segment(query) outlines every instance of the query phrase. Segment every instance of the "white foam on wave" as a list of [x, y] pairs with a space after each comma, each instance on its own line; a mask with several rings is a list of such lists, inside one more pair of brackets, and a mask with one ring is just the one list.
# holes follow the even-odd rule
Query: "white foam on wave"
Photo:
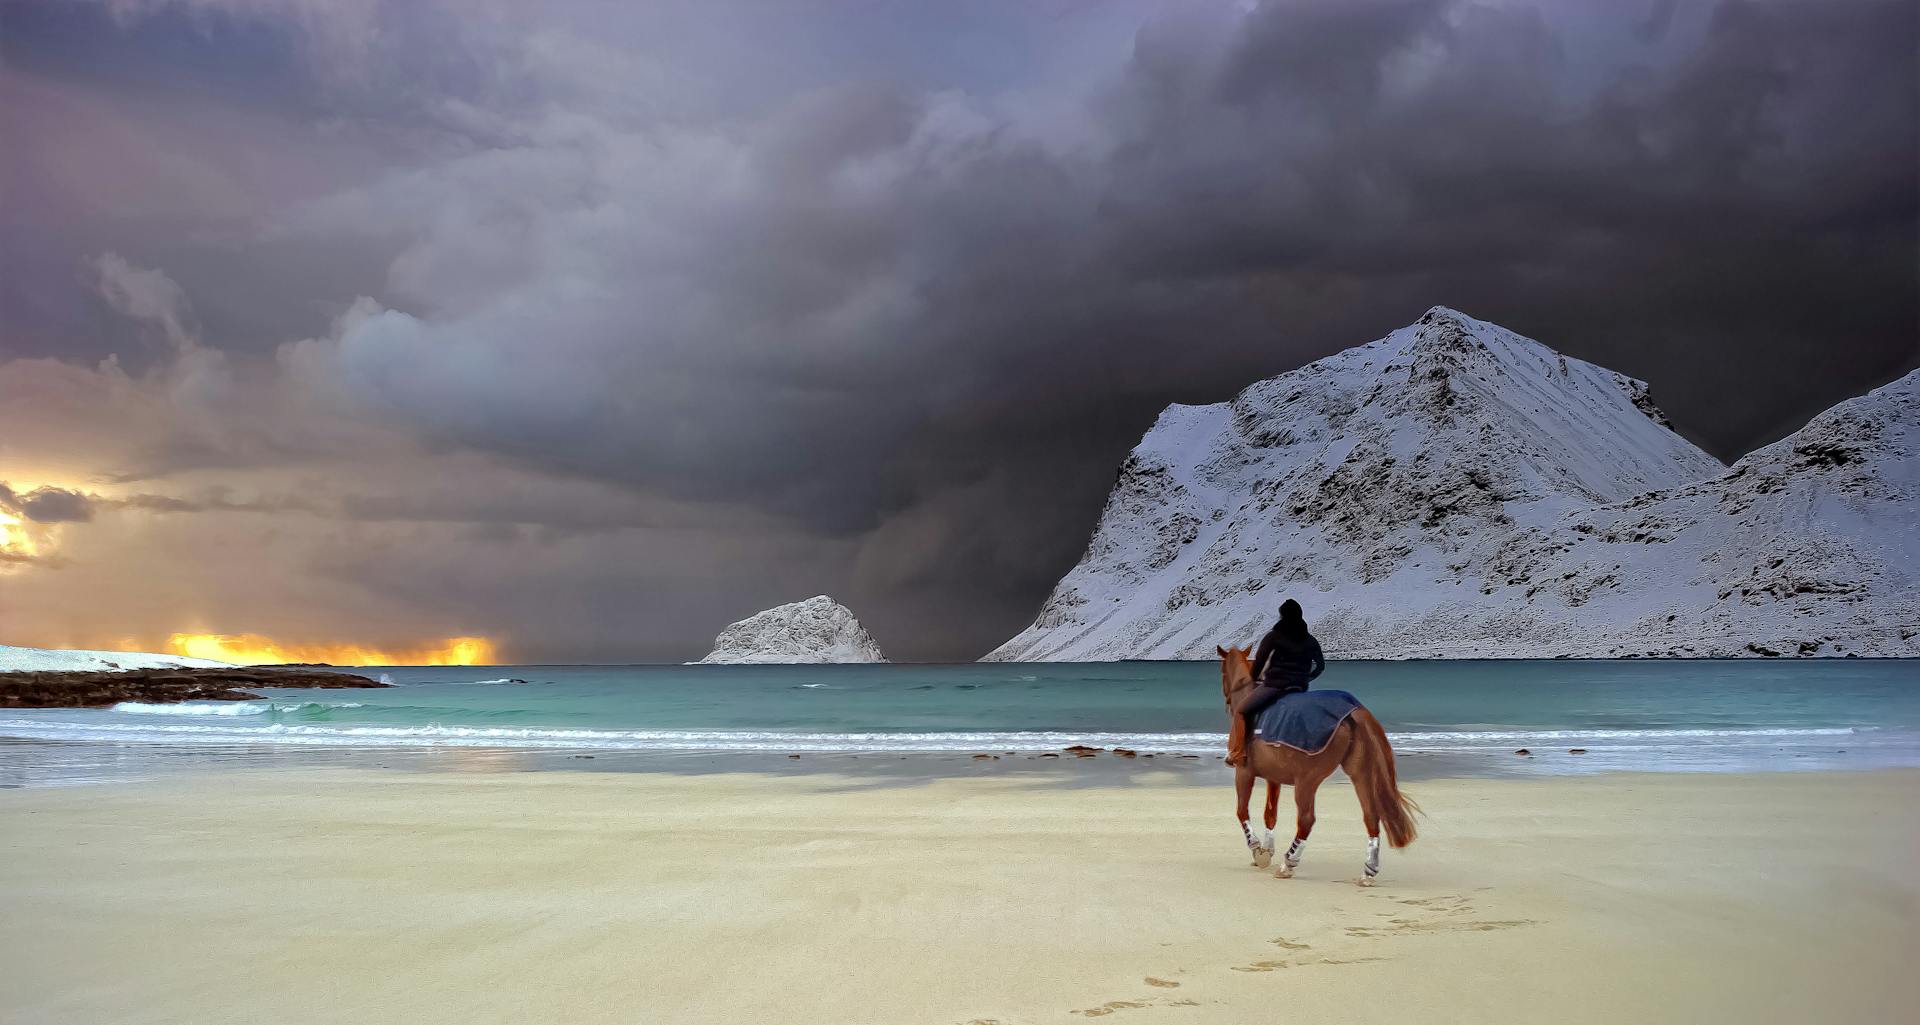
[[1224, 734], [1202, 733], [1151, 734], [1049, 731], [976, 731], [915, 733], [742, 731], [738, 730], [617, 730], [449, 726], [366, 726], [275, 723], [260, 725], [59, 722], [50, 720], [0, 719], [0, 735], [28, 738], [146, 743], [287, 744], [350, 746], [439, 746], [686, 751], [883, 751], [914, 752], [1000, 750], [1046, 751], [1072, 744], [1142, 747], [1148, 750], [1199, 753], [1224, 746]]
[[160, 704], [128, 701], [112, 705], [112, 711], [128, 714], [187, 716], [247, 716], [265, 714], [272, 706], [266, 702], [189, 702]]
[[255, 716], [270, 713], [294, 713], [312, 710], [349, 709], [365, 707], [362, 702], [295, 702], [289, 703], [254, 701], [156, 703], [127, 701], [115, 704], [111, 710], [122, 714], [200, 717], [204, 716], [223, 717]]
[[[0, 737], [137, 743], [276, 744], [354, 747], [480, 747], [670, 751], [872, 752], [1053, 751], [1074, 744], [1169, 753], [1213, 754], [1224, 750], [1225, 734], [1209, 732], [984, 731], [911, 732], [818, 732], [483, 727], [434, 724], [418, 726], [331, 725], [287, 723], [118, 723], [33, 719], [0, 719]], [[1599, 750], [1631, 751], [1686, 748], [1753, 747], [1875, 732], [1840, 728], [1615, 730], [1513, 730], [1404, 732], [1389, 735], [1401, 752], [1476, 751], [1499, 745], [1569, 742]], [[243, 706], [220, 705], [221, 711], [179, 712], [188, 706], [143, 706], [167, 715], [237, 716], [251, 713], [224, 710]], [[1890, 733], [1883, 738], [1890, 743], [1905, 742]]]
[[1616, 744], [1626, 741], [1739, 741], [1852, 735], [1859, 731], [1851, 727], [1772, 728], [1565, 729], [1395, 732], [1389, 734], [1391, 742], [1399, 749], [1436, 751], [1471, 748], [1478, 745], [1529, 742], [1535, 743], [1568, 741]]

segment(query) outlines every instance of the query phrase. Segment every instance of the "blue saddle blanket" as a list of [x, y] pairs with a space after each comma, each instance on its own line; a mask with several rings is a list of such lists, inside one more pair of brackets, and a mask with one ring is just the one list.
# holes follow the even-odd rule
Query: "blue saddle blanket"
[[1339, 690], [1310, 690], [1285, 695], [1259, 713], [1254, 722], [1255, 736], [1261, 740], [1291, 747], [1310, 754], [1317, 753], [1326, 747], [1336, 729], [1361, 703], [1349, 693]]

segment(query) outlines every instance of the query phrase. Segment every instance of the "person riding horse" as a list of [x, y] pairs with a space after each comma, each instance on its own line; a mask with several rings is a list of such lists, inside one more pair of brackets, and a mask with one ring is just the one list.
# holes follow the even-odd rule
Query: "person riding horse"
[[[1287, 694], [1305, 691], [1326, 668], [1321, 646], [1308, 629], [1300, 604], [1290, 597], [1280, 607], [1278, 621], [1259, 642], [1252, 667], [1257, 685], [1233, 711], [1245, 721], [1247, 738], [1253, 736], [1254, 720], [1258, 713]], [[1238, 764], [1240, 758], [1229, 758], [1229, 764]]]
[[[1392, 744], [1380, 721], [1351, 694], [1336, 688], [1305, 693], [1326, 666], [1320, 645], [1308, 629], [1299, 603], [1290, 599], [1281, 605], [1279, 621], [1262, 639], [1257, 648], [1215, 646], [1221, 661], [1221, 686], [1229, 723], [1227, 762], [1235, 768], [1236, 817], [1256, 867], [1268, 867], [1273, 857], [1279, 791], [1283, 785], [1293, 785], [1296, 808], [1294, 837], [1275, 876], [1289, 879], [1300, 865], [1314, 823], [1317, 788], [1338, 768], [1352, 780], [1368, 836], [1367, 854], [1358, 883], [1370, 887], [1379, 871], [1382, 832], [1390, 846], [1400, 849], [1415, 841], [1418, 805], [1399, 789]], [[1267, 782], [1264, 837], [1256, 835], [1250, 823], [1250, 798], [1258, 780]], [[1270, 736], [1255, 736], [1254, 719], [1268, 709]], [[1276, 709], [1271, 707], [1289, 695], [1297, 695]]]

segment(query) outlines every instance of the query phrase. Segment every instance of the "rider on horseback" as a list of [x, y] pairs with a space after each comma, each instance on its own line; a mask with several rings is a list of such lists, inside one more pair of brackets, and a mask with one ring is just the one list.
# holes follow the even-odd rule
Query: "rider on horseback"
[[[1258, 685], [1244, 697], [1234, 711], [1246, 724], [1245, 737], [1253, 737], [1255, 715], [1287, 694], [1306, 691], [1310, 683], [1324, 671], [1325, 661], [1319, 643], [1309, 631], [1299, 602], [1289, 598], [1280, 606], [1278, 623], [1260, 640], [1252, 665], [1252, 670]], [[1238, 764], [1238, 758], [1229, 758], [1229, 764]]]

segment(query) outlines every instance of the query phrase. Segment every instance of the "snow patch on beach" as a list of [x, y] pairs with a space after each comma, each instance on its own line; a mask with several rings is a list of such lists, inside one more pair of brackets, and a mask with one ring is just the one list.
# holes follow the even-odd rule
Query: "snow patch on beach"
[[228, 668], [230, 663], [167, 654], [83, 649], [46, 649], [0, 645], [0, 672], [122, 671], [140, 669], [193, 668]]

